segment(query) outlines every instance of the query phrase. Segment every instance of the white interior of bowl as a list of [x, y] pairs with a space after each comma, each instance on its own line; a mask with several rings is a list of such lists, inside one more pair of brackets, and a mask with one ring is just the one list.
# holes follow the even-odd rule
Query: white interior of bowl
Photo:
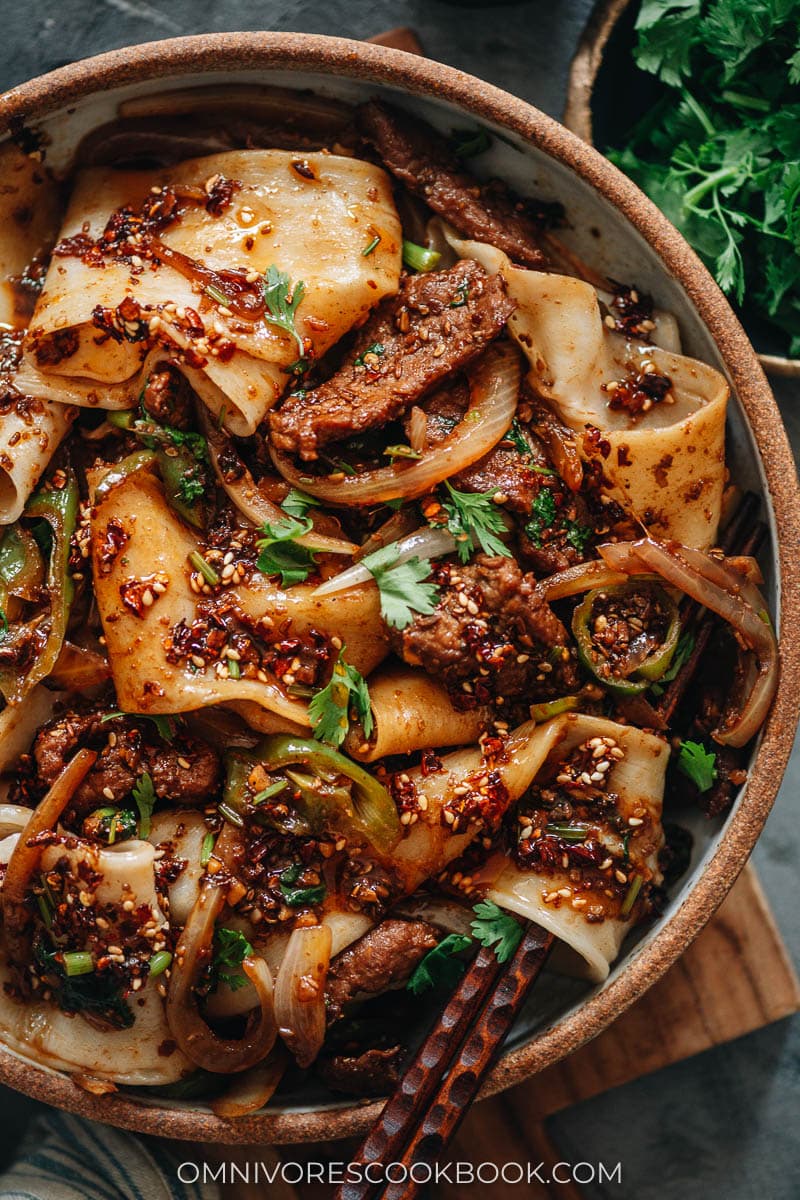
[[[563, 239], [596, 268], [618, 280], [633, 283], [653, 296], [657, 306], [677, 315], [684, 351], [724, 371], [723, 359], [680, 282], [669, 274], [657, 254], [616, 209], [570, 169], [501, 127], [487, 123], [487, 128], [496, 134], [492, 148], [475, 164], [481, 174], [505, 179], [517, 192], [563, 203], [570, 226]], [[114, 117], [120, 102], [134, 96], [158, 94], [203, 84], [262, 83], [292, 88], [304, 88], [354, 103], [380, 92], [449, 133], [453, 129], [475, 124], [474, 118], [445, 101], [415, 98], [401, 89], [303, 71], [253, 69], [184, 75], [171, 80], [147, 81], [92, 95], [36, 126], [48, 135], [47, 162], [57, 170], [68, 164], [77, 143], [90, 130]], [[607, 982], [597, 987], [550, 972], [528, 1002], [507, 1043], [513, 1050], [579, 1009], [589, 997], [608, 987], [650, 944], [687, 897], [713, 855], [742, 794], [726, 818], [708, 821], [696, 809], [668, 813], [669, 818], [690, 829], [695, 839], [691, 865], [660, 919], [630, 936]], [[775, 521], [755, 440], [740, 403], [734, 395], [729, 410], [727, 460], [732, 481], [741, 488], [761, 493], [770, 537], [761, 557], [766, 592], [773, 615], [779, 612], [779, 586]], [[312, 1084], [283, 1095], [268, 1110], [285, 1113], [351, 1107], [352, 1099], [333, 1099], [320, 1085]], [[187, 1109], [192, 1102], [153, 1099], [158, 1107]]]

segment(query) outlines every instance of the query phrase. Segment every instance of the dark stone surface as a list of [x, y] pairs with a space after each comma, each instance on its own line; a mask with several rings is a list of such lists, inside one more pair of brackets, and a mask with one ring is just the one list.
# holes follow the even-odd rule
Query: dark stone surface
[[[587, 1200], [609, 1197], [622, 1200], [794, 1200], [800, 1193], [800, 1019], [779, 1024], [579, 1106], [553, 1120], [551, 1128], [567, 1162], [623, 1164], [621, 1185], [585, 1185]], [[429, 55], [486, 79], [529, 100], [554, 116], [560, 116], [569, 61], [592, 0], [521, 0], [517, 3], [466, 5], [435, 0], [350, 0], [337, 4], [316, 0], [65, 0], [30, 0], [25, 4], [4, 6], [0, 69], [0, 87], [4, 88], [77, 58], [142, 41], [198, 32], [273, 29], [366, 37], [395, 25], [415, 26]], [[800, 784], [800, 749], [799, 745], [754, 858], [795, 961], [800, 953], [800, 909], [796, 900], [800, 844], [795, 803]], [[0, 1089], [0, 1148], [10, 1155], [30, 1105], [23, 1098]], [[781, 385], [777, 395], [797, 453], [800, 449], [800, 385]], [[478, 1185], [464, 1194], [482, 1200], [490, 1190]]]

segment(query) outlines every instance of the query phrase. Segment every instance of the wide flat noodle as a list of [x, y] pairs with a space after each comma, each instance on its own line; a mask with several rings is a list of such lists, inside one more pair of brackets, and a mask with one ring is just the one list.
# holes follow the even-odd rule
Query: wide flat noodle
[[[631, 866], [644, 865], [660, 881], [657, 857], [662, 840], [661, 823], [664, 781], [670, 750], [668, 742], [630, 726], [624, 726], [601, 718], [571, 714], [549, 722], [543, 729], [560, 726], [561, 736], [558, 742], [557, 762], [566, 757], [572, 749], [593, 737], [613, 737], [626, 756], [614, 766], [610, 791], [616, 798], [616, 811], [625, 823], [634, 810], [644, 806], [652, 823], [652, 835], [644, 857], [639, 857], [636, 838], [630, 842]], [[522, 870], [505, 858], [488, 891], [488, 898], [500, 906], [537, 923], [554, 934], [584, 960], [592, 981], [603, 982], [631, 926], [630, 920], [608, 917], [598, 923], [589, 923], [583, 913], [561, 897], [546, 903], [543, 898], [571, 885], [568, 872], [550, 871], [540, 873]], [[484, 869], [487, 876], [493, 875], [491, 860]]]
[[[6, 1046], [42, 1066], [74, 1073], [86, 1073], [99, 1079], [127, 1085], [163, 1085], [177, 1080], [192, 1067], [172, 1042], [157, 982], [152, 980], [127, 1000], [135, 1020], [128, 1029], [104, 1029], [100, 1037], [97, 1028], [80, 1016], [65, 1014], [53, 1002], [30, 1000], [20, 1004], [0, 985], [0, 1032]], [[98, 902], [113, 909], [131, 898], [138, 908], [147, 907], [158, 924], [167, 924], [156, 897], [154, 872], [155, 850], [149, 843], [137, 840], [100, 850], [83, 842], [74, 847], [47, 846], [42, 857], [43, 871], [51, 870], [62, 858], [68, 858], [73, 875], [77, 870], [98, 872], [102, 877], [97, 887]], [[0, 984], [11, 983], [10, 969], [4, 957], [0, 957]], [[13, 849], [14, 838], [6, 838], [3, 844], [5, 862]]]
[[[306, 704], [288, 695], [273, 675], [266, 682], [244, 678], [235, 679], [219, 672], [213, 662], [203, 669], [188, 661], [169, 662], [164, 644], [171, 630], [182, 621], [190, 626], [196, 617], [199, 598], [191, 589], [188, 555], [198, 549], [195, 537], [167, 505], [158, 479], [142, 470], [112, 489], [93, 510], [92, 533], [95, 591], [118, 701], [124, 711], [147, 713], [182, 713], [220, 702], [250, 701], [298, 725], [309, 727]], [[311, 628], [340, 638], [347, 647], [348, 661], [365, 675], [385, 656], [387, 649], [376, 589], [353, 589], [346, 594], [314, 597], [315, 584], [298, 585], [283, 591], [266, 577], [255, 571], [251, 580], [223, 593], [251, 618], [270, 617], [277, 628], [285, 627], [300, 635]], [[167, 589], [139, 614], [122, 602], [120, 588], [153, 579], [163, 580]], [[104, 549], [126, 537], [124, 549], [110, 559]]]
[[[595, 288], [578, 278], [515, 268], [501, 251], [482, 243], [463, 241], [446, 231], [447, 239], [461, 256], [477, 259], [486, 269], [501, 274], [518, 306], [508, 325], [531, 364], [528, 379], [533, 389], [553, 406], [562, 420], [577, 432], [596, 429], [600, 436], [581, 438], [581, 454], [601, 464], [605, 491], [659, 538], [670, 538], [697, 548], [707, 548], [715, 542], [720, 518], [725, 472], [724, 447], [728, 385], [723, 376], [705, 363], [656, 347], [632, 343], [604, 326]], [[642, 369], [648, 362], [673, 382], [668, 398], [633, 419], [625, 410], [611, 410], [604, 387]]]
[[[87, 170], [79, 174], [61, 232], [62, 241], [86, 230], [93, 239], [101, 234], [111, 214], [126, 205], [138, 209], [153, 189], [172, 185], [201, 186], [217, 175], [243, 184], [220, 215], [214, 215], [195, 205], [158, 235], [164, 244], [215, 271], [240, 270], [262, 276], [271, 265], [306, 287], [296, 315], [296, 331], [306, 339], [307, 357], [318, 357], [363, 319], [382, 297], [397, 291], [402, 235], [387, 176], [379, 167], [353, 158], [272, 150], [227, 152], [152, 171]], [[147, 343], [103, 338], [91, 318], [96, 306], [113, 310], [128, 296], [158, 313], [160, 335], [207, 405], [236, 435], [251, 435], [288, 384], [285, 368], [301, 356], [295, 338], [263, 319], [253, 322], [237, 319], [171, 266], [142, 260], [141, 266], [109, 258], [101, 268], [89, 266], [78, 255], [54, 256], [33, 319], [20, 379], [31, 395], [112, 409], [128, 407], [141, 386]], [[215, 331], [236, 346], [231, 358], [207, 355], [201, 365], [186, 364], [178, 352], [197, 341], [187, 330], [185, 309], [198, 313], [207, 331]], [[46, 352], [55, 334], [71, 351], [63, 357]], [[380, 239], [368, 256], [362, 253], [376, 238]]]

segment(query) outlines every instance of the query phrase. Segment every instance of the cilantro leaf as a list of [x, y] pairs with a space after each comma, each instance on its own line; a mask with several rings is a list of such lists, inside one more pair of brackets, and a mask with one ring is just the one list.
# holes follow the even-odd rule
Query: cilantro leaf
[[416, 556], [401, 563], [396, 562], [396, 548], [390, 545], [365, 556], [361, 563], [371, 572], [377, 584], [380, 596], [381, 614], [385, 622], [393, 628], [402, 629], [412, 622], [414, 613], [428, 615], [434, 611], [439, 597], [439, 588], [431, 582], [426, 582], [431, 572], [430, 562], [421, 562]]
[[442, 501], [442, 507], [448, 516], [447, 528], [454, 536], [460, 561], [465, 564], [478, 546], [487, 554], [511, 557], [510, 552], [497, 535], [507, 531], [501, 508], [492, 501], [496, 491], [481, 493], [470, 493], [457, 490], [446, 480], [445, 485], [449, 498]]
[[473, 940], [468, 936], [451, 933], [423, 957], [407, 982], [407, 989], [415, 995], [419, 995], [428, 990], [439, 988], [452, 989], [464, 972], [466, 964], [456, 956], [471, 946]]
[[291, 907], [312, 906], [321, 902], [324, 898], [327, 890], [324, 882], [312, 887], [300, 888], [293, 887], [302, 872], [302, 867], [297, 864], [281, 872], [279, 884], [280, 890], [287, 905]]
[[314, 569], [316, 560], [313, 552], [297, 543], [296, 539], [311, 530], [311, 521], [307, 518], [296, 519], [289, 516], [274, 522], [267, 522], [259, 531], [261, 535], [256, 544], [260, 552], [256, 562], [257, 569], [267, 575], [281, 575], [281, 586], [285, 587], [304, 582]]
[[365, 737], [369, 738], [373, 729], [373, 719], [367, 682], [356, 669], [343, 659], [344, 647], [334, 665], [330, 682], [313, 696], [309, 705], [309, 717], [315, 738], [338, 747], [344, 740], [349, 729], [351, 710], [355, 712], [362, 725]]
[[253, 947], [242, 932], [219, 926], [215, 931], [214, 940], [214, 953], [211, 966], [213, 979], [217, 982], [222, 982], [235, 991], [247, 983], [246, 975], [234, 969], [240, 966], [244, 959], [253, 955]]
[[320, 501], [298, 489], [292, 487], [280, 506], [289, 516], [302, 521], [311, 507], [320, 507]]
[[198, 473], [196, 468], [192, 468], [181, 476], [178, 483], [178, 496], [185, 504], [192, 505], [205, 494], [206, 486], [202, 475]]
[[139, 816], [139, 825], [138, 832], [140, 838], [146, 839], [150, 833], [152, 813], [155, 805], [156, 798], [152, 778], [146, 771], [133, 787], [131, 794], [136, 804]]
[[296, 340], [301, 358], [304, 354], [304, 342], [295, 325], [296, 311], [305, 294], [305, 284], [300, 280], [293, 286], [287, 274], [270, 264], [265, 275], [263, 288], [264, 302], [266, 307], [265, 320], [279, 328]]
[[153, 723], [160, 737], [169, 744], [174, 740], [173, 718], [162, 714], [157, 715], [134, 713], [127, 713], [119, 710], [107, 714], [100, 718], [100, 724], [122, 717], [126, 717], [138, 720], [147, 720]]
[[552, 527], [556, 519], [556, 506], [553, 492], [544, 486], [537, 494], [533, 501], [531, 511], [531, 517], [525, 526], [525, 532], [535, 546], [542, 547], [542, 534], [544, 530]]
[[471, 923], [472, 934], [485, 948], [494, 946], [497, 959], [501, 964], [507, 962], [513, 955], [522, 938], [522, 926], [515, 918], [503, 912], [497, 905], [490, 901], [481, 901], [473, 907], [476, 917]]
[[685, 630], [680, 636], [671, 663], [660, 679], [652, 684], [650, 690], [654, 695], [659, 696], [666, 690], [664, 685], [674, 680], [681, 669], [691, 656], [695, 643], [695, 638], [690, 630]]
[[702, 744], [688, 740], [683, 740], [680, 744], [678, 763], [678, 769], [695, 784], [699, 792], [703, 793], [711, 789], [718, 775], [716, 767], [716, 753], [708, 752]]
[[365, 359], [372, 356], [380, 358], [384, 356], [385, 352], [384, 344], [375, 342], [369, 345], [354, 361], [354, 366], [369, 366]]
[[587, 546], [593, 535], [593, 530], [589, 527], [575, 521], [567, 520], [565, 524], [567, 542], [579, 553], [583, 555], [585, 553]]

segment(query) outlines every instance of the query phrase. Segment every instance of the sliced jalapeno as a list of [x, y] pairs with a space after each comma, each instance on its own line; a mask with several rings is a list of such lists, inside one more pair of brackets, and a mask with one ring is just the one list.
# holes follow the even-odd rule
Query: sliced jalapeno
[[624, 584], [591, 590], [573, 612], [572, 625], [580, 660], [585, 668], [610, 691], [622, 695], [638, 694], [663, 675], [670, 665], [681, 631], [677, 606], [662, 588], [653, 581], [633, 578]]

